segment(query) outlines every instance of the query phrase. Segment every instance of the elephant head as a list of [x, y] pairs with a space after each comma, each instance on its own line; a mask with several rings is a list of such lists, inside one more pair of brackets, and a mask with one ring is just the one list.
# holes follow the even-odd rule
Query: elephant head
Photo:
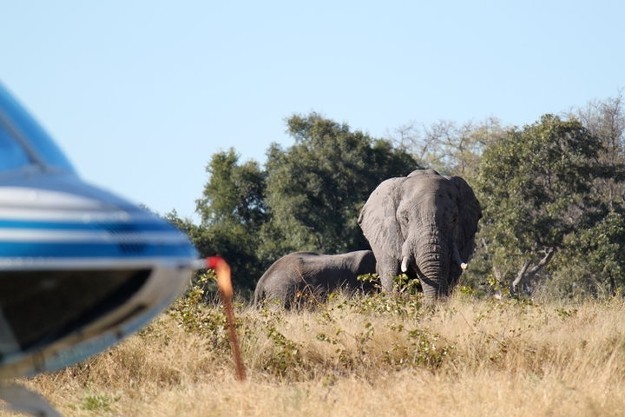
[[383, 289], [390, 292], [393, 288], [393, 278], [401, 272], [420, 280], [427, 300], [432, 301], [446, 296], [455, 285], [474, 249], [474, 239], [481, 213], [480, 205], [469, 185], [461, 177], [443, 177], [433, 170], [416, 170], [407, 176], [388, 179], [381, 183], [372, 193], [361, 211], [358, 222], [371, 246], [377, 261], [377, 271], [381, 278]]

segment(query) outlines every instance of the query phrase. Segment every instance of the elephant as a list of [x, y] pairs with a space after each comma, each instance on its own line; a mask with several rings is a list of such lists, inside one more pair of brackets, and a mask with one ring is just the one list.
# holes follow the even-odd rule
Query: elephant
[[254, 305], [259, 306], [265, 301], [277, 300], [286, 308], [301, 307], [310, 301], [322, 301], [326, 299], [328, 294], [337, 290], [342, 290], [351, 295], [357, 291], [370, 292], [374, 290], [374, 285], [369, 282], [358, 281], [357, 276], [367, 274], [374, 274], [376, 270], [375, 258], [371, 250], [362, 250], [335, 255], [323, 254], [312, 252], [292, 252], [275, 261], [261, 277], [257, 283], [254, 295]]
[[408, 278], [420, 280], [426, 302], [430, 304], [449, 295], [453, 289], [473, 252], [475, 236], [482, 213], [480, 204], [471, 188], [463, 178], [456, 176], [446, 177], [431, 169], [420, 169], [412, 172], [407, 176], [391, 178], [384, 181], [371, 193], [360, 213], [358, 222], [376, 257], [378, 272], [384, 292], [393, 292], [393, 280], [400, 272], [407, 274]]

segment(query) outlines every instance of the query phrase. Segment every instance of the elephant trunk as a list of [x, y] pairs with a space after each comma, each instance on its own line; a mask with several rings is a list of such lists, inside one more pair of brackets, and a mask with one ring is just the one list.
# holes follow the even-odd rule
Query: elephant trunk
[[428, 239], [421, 239], [415, 260], [418, 276], [421, 282], [426, 300], [430, 302], [448, 295], [448, 281], [450, 262], [451, 258], [449, 245], [445, 242], [441, 241], [435, 234]]

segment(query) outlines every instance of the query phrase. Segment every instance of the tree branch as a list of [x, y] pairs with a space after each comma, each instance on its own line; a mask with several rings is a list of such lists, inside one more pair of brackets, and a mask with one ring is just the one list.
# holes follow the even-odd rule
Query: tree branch
[[555, 248], [551, 247], [546, 249], [543, 257], [536, 265], [529, 267], [532, 263], [531, 260], [527, 260], [523, 265], [519, 271], [511, 286], [511, 290], [512, 294], [517, 293], [520, 284], [525, 281], [528, 281], [532, 278], [551, 261], [555, 252]]

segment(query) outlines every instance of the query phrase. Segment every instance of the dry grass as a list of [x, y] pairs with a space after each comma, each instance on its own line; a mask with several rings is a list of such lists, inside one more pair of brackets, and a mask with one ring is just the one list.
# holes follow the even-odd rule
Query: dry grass
[[625, 301], [591, 302], [575, 305], [537, 304], [506, 300], [481, 301], [459, 296], [434, 311], [422, 309], [415, 300], [379, 296], [353, 300], [337, 299], [313, 312], [294, 313], [266, 310], [260, 312], [240, 306], [239, 315], [242, 347], [248, 371], [248, 382], [236, 382], [223, 325], [223, 316], [217, 307], [179, 306], [124, 343], [84, 363], [53, 374], [40, 376], [23, 382], [42, 393], [66, 416], [405, 416], [424, 415], [451, 416], [620, 416], [625, 414]]

